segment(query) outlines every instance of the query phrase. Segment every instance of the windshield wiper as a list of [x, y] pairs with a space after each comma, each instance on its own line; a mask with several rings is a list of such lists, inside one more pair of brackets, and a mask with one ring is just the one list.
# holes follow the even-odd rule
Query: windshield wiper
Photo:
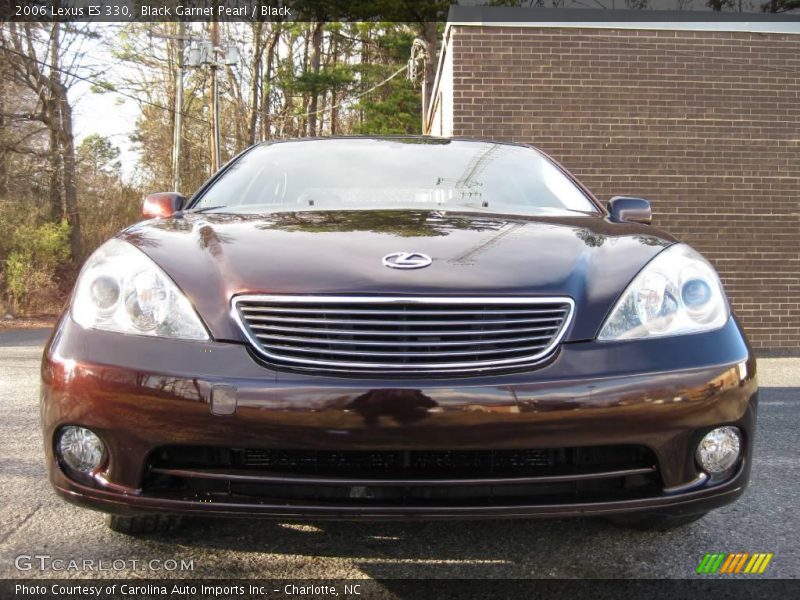
[[224, 208], [226, 208], [226, 205], [220, 205], [218, 206], [213, 206], [196, 209], [187, 210], [186, 212], [193, 213], [201, 213], [213, 210]]

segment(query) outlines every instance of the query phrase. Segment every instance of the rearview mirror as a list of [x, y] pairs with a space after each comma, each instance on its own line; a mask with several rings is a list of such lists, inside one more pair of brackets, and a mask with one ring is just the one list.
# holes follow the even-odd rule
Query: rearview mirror
[[161, 192], [148, 195], [144, 199], [142, 207], [142, 215], [147, 218], [162, 217], [170, 217], [183, 208], [185, 201], [185, 197], [181, 194], [177, 192]]
[[649, 201], [641, 198], [620, 196], [617, 196], [610, 199], [607, 205], [611, 220], [617, 222], [627, 222], [647, 224], [651, 224], [652, 220], [652, 211]]

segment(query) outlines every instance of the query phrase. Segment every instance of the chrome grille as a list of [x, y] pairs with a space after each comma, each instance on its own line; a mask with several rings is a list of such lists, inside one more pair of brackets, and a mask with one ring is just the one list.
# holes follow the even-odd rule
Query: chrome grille
[[276, 296], [246, 295], [233, 298], [233, 312], [254, 349], [275, 366], [310, 368], [320, 371], [357, 371], [374, 373], [459, 372], [525, 366], [541, 362], [552, 352], [563, 336], [572, 317], [574, 302], [569, 298], [394, 297], [292, 296]]

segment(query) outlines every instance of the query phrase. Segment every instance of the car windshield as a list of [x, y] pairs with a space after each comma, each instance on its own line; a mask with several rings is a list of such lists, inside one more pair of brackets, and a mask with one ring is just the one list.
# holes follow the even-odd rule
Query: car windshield
[[364, 139], [313, 140], [261, 145], [246, 153], [203, 193], [191, 209], [215, 212], [258, 213], [309, 210], [424, 209], [528, 215], [555, 215], [571, 212], [598, 212], [583, 192], [549, 160], [533, 149], [508, 144], [416, 138], [402, 139]]

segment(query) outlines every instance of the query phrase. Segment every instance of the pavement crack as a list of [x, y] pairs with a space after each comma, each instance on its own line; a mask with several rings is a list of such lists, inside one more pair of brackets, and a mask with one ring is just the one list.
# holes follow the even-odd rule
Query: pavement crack
[[17, 525], [13, 527], [4, 535], [0, 539], [0, 544], [4, 543], [27, 523], [42, 507], [41, 505], [37, 505], [34, 509], [23, 518]]

